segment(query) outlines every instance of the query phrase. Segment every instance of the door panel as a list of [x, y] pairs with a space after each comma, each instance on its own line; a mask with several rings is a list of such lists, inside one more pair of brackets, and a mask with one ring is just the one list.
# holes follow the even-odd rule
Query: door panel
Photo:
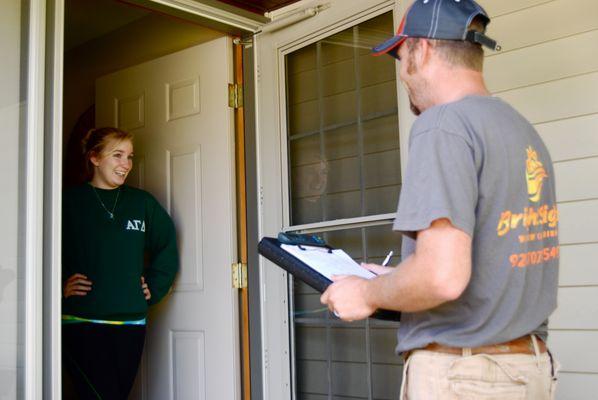
[[204, 287], [204, 267], [201, 249], [203, 247], [202, 228], [201, 175], [201, 167], [200, 148], [194, 151], [177, 153], [170, 153], [171, 189], [170, 195], [171, 199], [173, 218], [188, 222], [181, 226], [180, 236], [185, 242], [181, 244], [181, 255], [182, 264], [190, 267], [181, 270], [175, 291], [202, 291]]
[[172, 331], [173, 357], [173, 363], [172, 367], [174, 387], [174, 398], [179, 399], [191, 399], [206, 400], [205, 383], [205, 374], [201, 373], [197, 375], [193, 371], [205, 371], [205, 337], [204, 332], [194, 332]]
[[99, 78], [96, 87], [96, 109], [98, 125], [115, 125], [133, 132], [135, 136], [135, 171], [130, 175], [129, 184], [141, 187], [153, 194], [169, 212], [175, 222], [181, 261], [180, 270], [171, 295], [150, 310], [141, 389], [143, 399], [236, 399], [239, 394], [236, 293], [230, 282], [230, 265], [235, 259], [233, 118], [227, 103], [227, 85], [232, 74], [232, 48], [228, 38], [220, 38], [213, 41]]

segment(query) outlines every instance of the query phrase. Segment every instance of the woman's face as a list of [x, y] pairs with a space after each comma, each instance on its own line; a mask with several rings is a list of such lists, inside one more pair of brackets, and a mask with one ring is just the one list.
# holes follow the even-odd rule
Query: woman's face
[[119, 140], [113, 139], [108, 141], [102, 153], [98, 155], [91, 156], [90, 159], [95, 167], [93, 177], [91, 183], [96, 187], [104, 189], [114, 189], [124, 184], [125, 180], [132, 168], [133, 150], [133, 146], [131, 140]]

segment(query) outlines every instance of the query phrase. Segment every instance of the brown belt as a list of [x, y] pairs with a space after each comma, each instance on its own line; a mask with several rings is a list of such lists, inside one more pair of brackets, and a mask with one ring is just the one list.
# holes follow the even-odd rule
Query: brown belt
[[[471, 355], [480, 354], [535, 354], [533, 343], [530, 335], [527, 335], [507, 342], [491, 345], [482, 346], [471, 348]], [[459, 355], [463, 354], [463, 348], [445, 346], [437, 343], [431, 343], [421, 350], [424, 350]], [[540, 353], [545, 353], [547, 350], [545, 343], [539, 337], [537, 341]]]

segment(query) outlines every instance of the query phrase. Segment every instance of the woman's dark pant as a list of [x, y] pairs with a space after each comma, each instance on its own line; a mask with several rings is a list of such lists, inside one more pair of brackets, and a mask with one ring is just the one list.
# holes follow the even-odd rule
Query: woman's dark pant
[[79, 399], [126, 400], [134, 382], [142, 354], [146, 329], [145, 325], [113, 325], [90, 323], [63, 324], [63, 362], [72, 380]]

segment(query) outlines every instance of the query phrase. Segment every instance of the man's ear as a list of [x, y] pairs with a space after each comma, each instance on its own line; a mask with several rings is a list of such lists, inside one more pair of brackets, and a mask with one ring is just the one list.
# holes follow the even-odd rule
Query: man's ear
[[419, 40], [418, 50], [416, 54], [417, 61], [419, 66], [423, 66], [429, 62], [432, 55], [433, 47], [431, 43], [428, 39], [423, 39], [423, 38]]

